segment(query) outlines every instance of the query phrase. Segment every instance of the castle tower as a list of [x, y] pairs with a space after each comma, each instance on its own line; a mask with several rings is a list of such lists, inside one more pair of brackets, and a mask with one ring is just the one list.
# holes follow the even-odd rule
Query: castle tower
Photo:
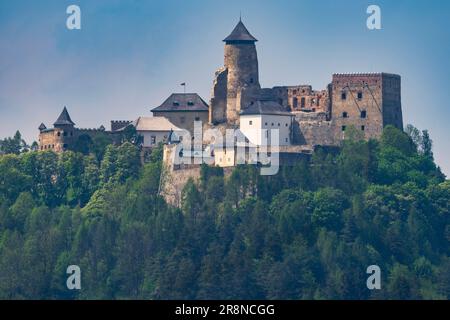
[[77, 138], [76, 134], [77, 130], [74, 126], [76, 125], [71, 119], [66, 107], [64, 107], [62, 112], [55, 122], [53, 128], [48, 128], [42, 123], [39, 127], [39, 149], [43, 151], [47, 150], [51, 150], [57, 152], [61, 152], [69, 149], [73, 144]]
[[356, 74], [334, 74], [332, 79], [331, 110], [331, 117], [334, 128], [334, 135], [337, 143], [344, 138], [346, 129], [351, 125], [361, 132], [365, 138], [380, 138], [383, 128], [388, 125], [392, 125], [403, 130], [403, 123], [401, 101], [401, 77], [395, 74], [381, 73], [358, 73]]
[[237, 124], [239, 120], [239, 114], [242, 105], [244, 107], [250, 103], [249, 98], [253, 91], [260, 89], [258, 70], [258, 62], [255, 42], [258, 40], [252, 36], [244, 25], [240, 20], [229, 36], [224, 39], [225, 44], [224, 53], [224, 67], [217, 71], [212, 94], [210, 112], [210, 123], [217, 123], [226, 122], [232, 124]]

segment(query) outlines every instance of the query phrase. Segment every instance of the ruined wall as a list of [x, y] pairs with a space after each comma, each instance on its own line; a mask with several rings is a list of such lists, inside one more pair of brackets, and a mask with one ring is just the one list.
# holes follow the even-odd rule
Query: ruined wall
[[328, 89], [317, 91], [318, 90], [313, 90], [311, 86], [307, 85], [302, 85], [300, 86], [294, 86], [286, 87], [287, 92], [288, 96], [288, 104], [292, 111], [300, 111], [323, 112], [328, 112], [330, 104], [330, 98], [329, 94]]
[[226, 122], [227, 93], [227, 77], [228, 73], [226, 68], [223, 67], [216, 71], [211, 95], [209, 113], [209, 123], [216, 124]]

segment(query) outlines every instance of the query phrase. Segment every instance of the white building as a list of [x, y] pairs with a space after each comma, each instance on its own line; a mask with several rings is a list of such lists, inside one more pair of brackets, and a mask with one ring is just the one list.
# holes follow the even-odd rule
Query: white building
[[293, 114], [283, 110], [283, 107], [274, 101], [256, 101], [240, 113], [240, 131], [248, 138], [249, 142], [257, 146], [273, 145], [272, 136], [277, 133], [272, 130], [277, 130], [279, 136], [278, 141], [278, 146], [287, 146], [292, 144]]
[[164, 117], [140, 117], [133, 122], [133, 126], [135, 126], [137, 133], [143, 137], [143, 148], [151, 148], [158, 145], [161, 142], [167, 142], [167, 140], [171, 131], [175, 132], [178, 136], [182, 135], [185, 130], [177, 127]]

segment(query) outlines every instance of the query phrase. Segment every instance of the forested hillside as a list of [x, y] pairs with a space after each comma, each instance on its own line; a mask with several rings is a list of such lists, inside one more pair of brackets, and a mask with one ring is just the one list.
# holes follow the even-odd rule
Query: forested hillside
[[[221, 169], [203, 166], [199, 181], [189, 181], [184, 190], [181, 208], [171, 208], [157, 195], [161, 170], [161, 147], [153, 153], [149, 163], [141, 166], [138, 147], [128, 142], [118, 146], [109, 145], [99, 154], [37, 152], [28, 150], [22, 140], [11, 138], [0, 141], [0, 244], [0, 299], [450, 299], [450, 184], [434, 163], [429, 134], [408, 126], [408, 134], [387, 126], [380, 141], [362, 141], [355, 133], [350, 135], [336, 155], [319, 149], [309, 162], [303, 161], [292, 167], [282, 167], [277, 176], [260, 176], [258, 169], [252, 166], [237, 167], [231, 175], [225, 178]], [[81, 290], [68, 290], [66, 268], [70, 265], [79, 265], [81, 269]], [[366, 268], [375, 264], [381, 267], [381, 290], [368, 290]]]

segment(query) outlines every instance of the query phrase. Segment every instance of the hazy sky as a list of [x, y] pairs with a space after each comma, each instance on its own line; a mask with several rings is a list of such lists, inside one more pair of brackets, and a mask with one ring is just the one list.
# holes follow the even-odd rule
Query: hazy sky
[[[450, 175], [449, 145], [450, 131], [450, 27], [450, 1], [400, 0], [393, 1], [327, 0], [294, 1], [230, 0], [225, 1], [175, 0], [154, 1], [134, 0], [87, 0], [83, 1], [49, 0], [0, 0], [0, 137], [11, 136], [18, 128], [29, 142], [37, 139], [38, 127], [41, 121], [50, 127], [66, 104], [77, 127], [98, 127], [102, 124], [108, 128], [111, 119], [134, 119], [141, 115], [150, 115], [150, 109], [160, 104], [170, 93], [183, 91], [179, 83], [186, 82], [188, 91], [197, 92], [208, 102], [215, 70], [223, 64], [223, 38], [229, 34], [237, 22], [241, 11], [243, 22], [257, 39], [261, 85], [265, 87], [280, 85], [310, 84], [316, 89], [323, 89], [331, 80], [331, 74], [339, 72], [387, 72], [400, 74], [402, 78], [402, 96], [404, 123], [411, 123], [421, 129], [428, 129], [434, 142], [435, 159], [446, 174]], [[379, 4], [382, 15], [382, 30], [369, 31], [366, 26], [366, 10], [369, 4]], [[82, 30], [68, 30], [66, 26], [66, 8], [72, 4], [80, 5], [82, 15]]]

